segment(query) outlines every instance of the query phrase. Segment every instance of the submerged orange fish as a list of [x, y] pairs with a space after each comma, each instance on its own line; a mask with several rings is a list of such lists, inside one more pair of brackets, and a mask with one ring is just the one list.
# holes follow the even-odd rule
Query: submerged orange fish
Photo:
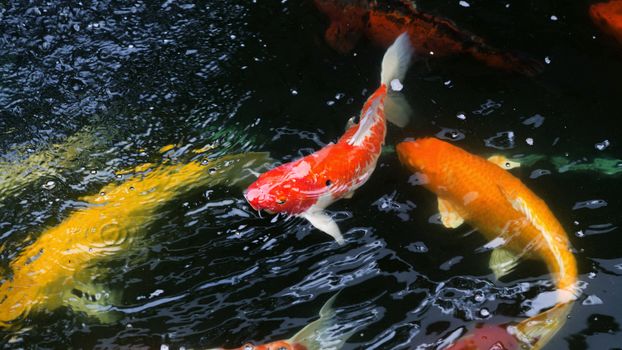
[[338, 227], [331, 217], [324, 212], [325, 207], [342, 198], [349, 198], [353, 192], [367, 181], [374, 170], [384, 142], [386, 131], [386, 118], [399, 126], [405, 126], [408, 121], [407, 110], [397, 95], [389, 90], [397, 91], [402, 89], [401, 82], [408, 68], [413, 50], [408, 35], [404, 33], [398, 37], [385, 54], [382, 62], [381, 85], [367, 100], [361, 112], [360, 122], [349, 127], [337, 143], [332, 143], [310, 155], [292, 162], [284, 164], [262, 174], [245, 192], [246, 199], [254, 209], [305, 217], [313, 226], [335, 238], [338, 243], [343, 244], [344, 240]]
[[421, 56], [440, 57], [458, 54], [466, 54], [492, 67], [534, 76], [543, 69], [542, 63], [520, 55], [495, 49], [486, 43], [484, 39], [461, 29], [449, 19], [436, 16], [417, 9], [413, 2], [408, 0], [392, 1], [344, 0], [314, 0], [315, 6], [329, 18], [330, 22], [329, 26], [325, 33], [325, 40], [334, 50], [344, 53], [351, 51], [363, 36], [376, 45], [386, 47], [401, 33], [405, 31], [409, 34], [412, 44]]
[[35, 241], [21, 250], [18, 255], [10, 264], [11, 274], [0, 281], [0, 328], [13, 326], [35, 310], [52, 310], [62, 306], [67, 306], [105, 322], [113, 321], [116, 317], [108, 310], [119, 300], [114, 300], [117, 293], [97, 284], [97, 280], [107, 272], [98, 266], [102, 261], [130, 248], [146, 233], [146, 228], [159, 218], [157, 211], [173, 199], [200, 187], [213, 185], [234, 185], [244, 178], [240, 174], [250, 168], [263, 164], [267, 159], [267, 153], [248, 153], [226, 156], [203, 163], [196, 161], [185, 164], [164, 164], [157, 166], [136, 167], [135, 175], [121, 183], [112, 183], [102, 188], [98, 194], [82, 198], [88, 205], [74, 212], [58, 225], [42, 232]]
[[340, 350], [352, 333], [336, 334], [328, 334], [327, 330], [334, 326], [334, 321], [335, 313], [333, 305], [338, 293], [328, 300], [321, 309], [319, 313], [320, 318], [309, 324], [289, 339], [256, 345], [248, 343], [238, 348], [231, 349], [219, 348], [215, 348], [210, 350], [323, 350], [327, 349], [336, 350]]
[[[412, 171], [418, 173], [425, 187], [437, 194], [442, 223], [447, 227], [455, 228], [466, 221], [477, 229], [497, 246], [492, 253], [490, 265], [498, 278], [510, 272], [521, 257], [538, 258], [544, 261], [552, 274], [556, 288], [555, 292], [543, 293], [534, 301], [533, 306], [542, 304], [551, 299], [555, 301], [549, 310], [535, 314], [538, 310], [527, 314], [532, 317], [506, 329], [531, 349], [538, 349], [545, 345], [564, 324], [573, 302], [577, 296], [577, 269], [575, 257], [571, 252], [568, 238], [563, 228], [545, 203], [519, 180], [496, 163], [476, 156], [446, 142], [433, 138], [425, 138], [414, 141], [401, 142], [396, 148], [401, 162]], [[451, 349], [489, 349], [484, 342], [492, 340], [485, 335], [495, 336], [497, 329], [488, 327], [477, 329], [472, 335], [456, 342]], [[505, 349], [518, 348], [518, 344], [496, 334]]]
[[612, 0], [607, 2], [597, 3], [590, 6], [589, 14], [594, 23], [604, 32], [614, 37], [620, 43], [622, 43], [622, 0]]

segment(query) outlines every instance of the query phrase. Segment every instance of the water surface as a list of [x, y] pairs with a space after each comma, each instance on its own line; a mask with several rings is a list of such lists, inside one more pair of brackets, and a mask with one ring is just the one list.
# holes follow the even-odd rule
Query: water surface
[[[32, 164], [7, 178], [32, 177], [1, 190], [0, 233], [2, 272], [8, 274], [11, 259], [47, 228], [58, 224], [83, 204], [78, 199], [118, 180], [114, 172], [163, 159], [158, 150], [169, 143], [178, 145], [177, 159], [191, 159], [191, 149], [211, 146], [210, 157], [249, 151], [269, 151], [275, 165], [307, 154], [338, 138], [349, 116], [355, 115], [378, 83], [382, 49], [362, 42], [349, 56], [335, 53], [322, 41], [326, 22], [310, 2], [185, 1], [83, 2], [75, 5], [56, 0], [36, 5], [18, 1], [0, 6], [0, 169], [14, 169], [12, 164]], [[106, 348], [215, 347], [287, 338], [314, 319], [325, 300], [343, 288], [336, 306], [342, 321], [357, 329], [345, 349], [412, 349], [432, 342], [458, 328], [484, 321], [498, 324], [524, 318], [524, 302], [546, 288], [550, 277], [542, 264], [528, 260], [502, 282], [496, 281], [488, 268], [488, 254], [475, 252], [486, 242], [466, 225], [450, 232], [438, 224], [435, 198], [420, 186], [414, 186], [392, 152], [387, 151], [369, 182], [352, 198], [330, 206], [348, 240], [342, 248], [301, 219], [261, 218], [245, 203], [240, 188], [221, 186], [194, 191], [169, 203], [145, 235], [149, 239], [100, 266], [109, 272], [97, 277], [111, 288], [124, 291], [121, 304], [114, 307], [123, 315], [117, 323], [101, 324], [67, 308], [32, 314], [20, 324], [21, 331], [3, 331], [0, 338], [5, 348]], [[622, 157], [619, 144], [619, 105], [622, 50], [593, 27], [587, 15], [588, 2], [540, 1], [474, 2], [467, 9], [455, 1], [419, 1], [420, 8], [452, 19], [501, 48], [521, 51], [545, 62], [545, 72], [533, 78], [496, 71], [464, 56], [416, 61], [404, 83], [406, 95], [416, 112], [415, 121], [405, 130], [390, 129], [386, 144], [392, 145], [406, 137], [438, 135], [477, 154], [542, 155], [547, 157], [514, 172], [547, 203], [570, 235], [585, 288], [565, 326], [546, 348], [553, 349], [614, 349], [622, 344], [620, 302], [622, 265], [619, 176], [587, 171], [559, 172], [549, 157], [560, 156], [575, 161]]]

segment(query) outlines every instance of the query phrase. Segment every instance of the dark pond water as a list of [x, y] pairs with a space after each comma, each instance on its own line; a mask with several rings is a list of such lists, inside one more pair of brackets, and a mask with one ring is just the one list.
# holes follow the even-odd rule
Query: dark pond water
[[[162, 162], [161, 146], [177, 144], [176, 158], [189, 159], [195, 155], [190, 150], [210, 145], [209, 158], [252, 151], [270, 152], [271, 166], [303, 156], [340, 137], [347, 119], [359, 112], [367, 96], [377, 87], [383, 49], [363, 42], [348, 56], [333, 52], [322, 39], [327, 22], [310, 1], [166, 1], [1, 2], [0, 7], [0, 202], [0, 272], [10, 280], [11, 262], [43, 233], [83, 207], [82, 196], [97, 194], [105, 184], [121, 182], [114, 173], [148, 162]], [[121, 317], [107, 324], [66, 307], [34, 311], [0, 333], [3, 348], [208, 348], [288, 338], [316, 318], [323, 303], [338, 290], [337, 313], [344, 330], [356, 330], [344, 349], [412, 349], [433, 343], [453, 330], [480, 322], [501, 323], [524, 319], [522, 303], [533, 296], [550, 277], [542, 264], [527, 261], [503, 281], [496, 281], [488, 268], [488, 254], [475, 252], [486, 240], [466, 226], [450, 231], [436, 223], [436, 200], [432, 194], [407, 182], [410, 175], [388, 148], [369, 182], [352, 198], [329, 206], [348, 240], [342, 248], [301, 219], [261, 218], [244, 202], [241, 186], [216, 185], [185, 192], [166, 203], [137, 239], [124, 250], [90, 266], [92, 277], [107, 290], [123, 292], [113, 309]], [[622, 159], [619, 141], [622, 50], [593, 26], [587, 14], [589, 1], [469, 1], [470, 8], [453, 1], [419, 1], [421, 9], [450, 18], [500, 48], [525, 52], [545, 63], [543, 73], [533, 77], [504, 73], [462, 56], [416, 61], [405, 80], [405, 93], [417, 115], [405, 131], [391, 127], [386, 141], [389, 146], [407, 137], [439, 135], [476, 154], [545, 155], [514, 173], [547, 203], [570, 235], [585, 288], [565, 325], [546, 349], [612, 349], [621, 348], [622, 292], [621, 177], [602, 172], [561, 169], [552, 158], [589, 162], [597, 158]]]

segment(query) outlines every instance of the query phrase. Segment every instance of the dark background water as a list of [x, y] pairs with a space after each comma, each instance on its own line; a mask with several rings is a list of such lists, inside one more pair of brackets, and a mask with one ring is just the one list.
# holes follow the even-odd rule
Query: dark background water
[[[348, 118], [358, 113], [366, 97], [378, 84], [382, 49], [363, 42], [349, 56], [335, 53], [322, 41], [327, 22], [309, 1], [179, 1], [17, 2], [0, 4], [0, 148], [3, 162], [23, 162], [30, 154], [47, 151], [52, 159], [59, 154], [48, 150], [80, 132], [95, 136], [95, 145], [75, 161], [49, 165], [55, 171], [16, 190], [2, 204], [0, 219], [3, 270], [29, 239], [65, 218], [76, 207], [75, 200], [115, 180], [114, 171], [159, 158], [156, 150], [167, 144], [217, 144], [214, 155], [247, 151], [268, 151], [276, 163], [292, 160], [338, 138]], [[150, 228], [145, 243], [102, 264], [110, 270], [105, 284], [123, 291], [123, 317], [118, 324], [102, 325], [66, 308], [33, 314], [23, 322], [22, 332], [2, 332], [4, 347], [48, 348], [187, 347], [238, 346], [249, 340], [257, 342], [287, 338], [314, 319], [328, 296], [343, 288], [336, 305], [343, 323], [357, 329], [345, 349], [410, 349], [433, 341], [459, 327], [471, 327], [477, 322], [507, 322], [524, 318], [522, 302], [533, 297], [549, 277], [544, 266], [528, 261], [500, 283], [488, 270], [488, 254], [474, 252], [486, 241], [467, 227], [449, 231], [434, 222], [436, 199], [422, 188], [408, 184], [409, 174], [388, 151], [370, 181], [352, 198], [330, 206], [349, 242], [341, 248], [304, 221], [260, 218], [245, 204], [239, 188], [211, 188], [171, 202], [161, 220]], [[454, 1], [419, 1], [421, 9], [450, 18], [498, 47], [525, 52], [540, 60], [550, 59], [543, 73], [533, 78], [500, 72], [466, 57], [420, 60], [411, 67], [404, 90], [417, 116], [406, 130], [391, 129], [386, 142], [390, 145], [408, 136], [457, 134], [456, 144], [480, 155], [501, 152], [484, 142], [500, 132], [513, 131], [516, 142], [502, 153], [565, 156], [572, 160], [600, 157], [621, 158], [619, 138], [622, 50], [594, 27], [587, 16], [588, 1], [473, 1], [468, 9]], [[550, 162], [542, 161], [514, 172], [550, 206], [570, 236], [586, 288], [566, 324], [547, 349], [611, 349], [621, 347], [622, 307], [617, 297], [622, 291], [622, 251], [619, 178], [594, 172], [557, 172]], [[575, 202], [604, 199], [606, 206], [575, 209]], [[522, 123], [536, 114], [545, 117], [540, 128]], [[600, 152], [594, 145], [606, 139], [611, 145]], [[551, 170], [549, 175], [532, 177], [533, 170]], [[49, 180], [58, 184], [50, 190], [41, 187]]]

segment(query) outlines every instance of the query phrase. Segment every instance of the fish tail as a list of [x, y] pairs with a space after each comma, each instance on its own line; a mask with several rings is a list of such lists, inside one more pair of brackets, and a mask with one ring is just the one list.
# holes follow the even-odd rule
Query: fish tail
[[562, 328], [566, 321], [572, 307], [573, 301], [561, 303], [546, 311], [538, 314], [521, 322], [517, 325], [508, 327], [508, 331], [525, 344], [528, 344], [530, 349], [535, 350], [539, 349], [549, 342], [554, 335]]
[[299, 344], [304, 346], [308, 350], [340, 349], [353, 332], [342, 333], [336, 328], [335, 311], [333, 305], [340, 292], [337, 292], [324, 304], [319, 313], [320, 318], [309, 324], [288, 340], [292, 344]]
[[387, 120], [400, 127], [404, 127], [409, 123], [412, 110], [403, 95], [397, 92], [402, 90], [402, 82], [409, 67], [414, 51], [408, 33], [403, 32], [387, 50], [382, 60], [381, 83], [386, 86], [388, 91], [385, 103], [385, 113]]
[[409, 67], [412, 56], [414, 52], [408, 33], [405, 32], [401, 34], [387, 50], [382, 60], [381, 83], [388, 86], [396, 79], [402, 82]]

